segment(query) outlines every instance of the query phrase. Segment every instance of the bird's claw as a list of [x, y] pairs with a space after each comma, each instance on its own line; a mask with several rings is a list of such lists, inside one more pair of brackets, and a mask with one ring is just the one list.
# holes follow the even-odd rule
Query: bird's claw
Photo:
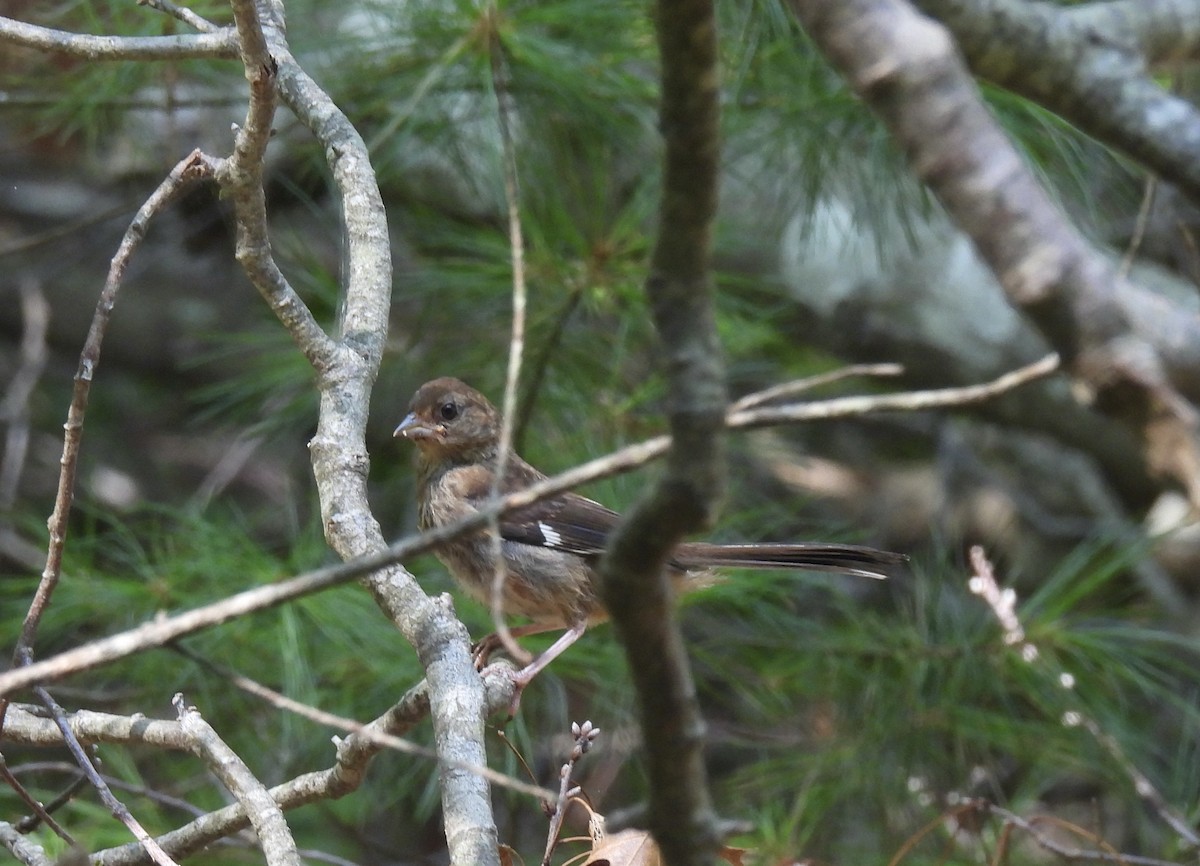
[[471, 648], [472, 660], [477, 671], [482, 671], [489, 661], [492, 654], [503, 645], [498, 634], [492, 633], [474, 643]]

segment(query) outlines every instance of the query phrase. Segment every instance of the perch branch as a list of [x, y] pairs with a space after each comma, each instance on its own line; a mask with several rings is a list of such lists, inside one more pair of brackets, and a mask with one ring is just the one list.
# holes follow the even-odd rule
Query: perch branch
[[[462, 534], [482, 528], [494, 515], [528, 506], [540, 500], [596, 480], [630, 471], [662, 456], [670, 447], [671, 437], [661, 435], [588, 462], [486, 506], [470, 518], [414, 537], [405, 538], [374, 554], [240, 593], [220, 601], [101, 639], [27, 666], [0, 673], [0, 697], [33, 683], [49, 681], [115, 661], [151, 647], [160, 646], [191, 633], [337, 585], [431, 549]], [[731, 429], [774, 423], [856, 417], [872, 412], [956, 407], [976, 402], [1050, 373], [1058, 365], [1056, 356], [1049, 356], [1030, 366], [1008, 374], [986, 385], [899, 394], [843, 398], [788, 407], [766, 407], [727, 417]]]

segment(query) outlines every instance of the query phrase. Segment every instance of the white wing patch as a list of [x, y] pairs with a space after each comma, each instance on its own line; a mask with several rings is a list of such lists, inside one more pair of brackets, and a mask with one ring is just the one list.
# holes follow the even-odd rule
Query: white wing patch
[[559, 547], [563, 546], [563, 539], [559, 532], [551, 526], [543, 521], [539, 521], [537, 525], [540, 532], [546, 545], [550, 547]]

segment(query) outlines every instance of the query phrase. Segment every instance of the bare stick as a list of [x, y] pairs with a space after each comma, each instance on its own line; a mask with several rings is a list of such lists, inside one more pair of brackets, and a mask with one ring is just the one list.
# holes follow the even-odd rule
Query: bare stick
[[648, 826], [667, 863], [678, 866], [711, 862], [721, 836], [710, 794], [704, 760], [704, 725], [664, 563], [675, 545], [687, 534], [706, 528], [715, 520], [726, 478], [725, 442], [726, 388], [712, 273], [713, 236], [720, 162], [720, 95], [716, 15], [712, 0], [656, 0], [654, 18], [661, 82], [659, 125], [664, 142], [663, 171], [656, 237], [644, 288], [660, 340], [672, 444], [664, 472], [618, 523], [599, 562], [602, 598], [623, 648], [637, 695], [649, 789]]
[[[271, 796], [285, 811], [320, 800], [339, 798], [360, 787], [371, 759], [385, 747], [409, 752], [415, 747], [395, 735], [403, 734], [428, 714], [429, 696], [424, 681], [408, 691], [395, 706], [337, 743], [336, 764], [325, 770], [308, 773], [270, 789]], [[178, 722], [82, 711], [66, 716], [66, 722], [82, 742], [138, 743], [186, 751], [191, 747]], [[161, 836], [157, 841], [179, 859], [250, 825], [244, 809], [237, 803], [212, 813], [205, 814], [186, 825]], [[52, 720], [32, 715], [23, 706], [13, 704], [4, 737], [19, 743], [44, 746], [59, 745], [63, 740], [61, 730]], [[146, 852], [137, 842], [93, 854], [93, 866], [133, 866], [147, 862]], [[489, 667], [484, 673], [489, 707], [508, 707], [512, 693], [509, 676], [488, 676]], [[539, 798], [554, 798], [552, 792], [509, 779], [499, 782]], [[457, 762], [454, 767], [474, 773], [495, 771], [466, 762]]]
[[1089, 850], [1065, 845], [1040, 830], [1037, 824], [1042, 823], [1044, 819], [1036, 818], [1028, 819], [987, 801], [979, 801], [975, 804], [980, 811], [996, 815], [1009, 824], [1027, 832], [1039, 846], [1069, 862], [1073, 862], [1081, 860], [1135, 866], [1179, 866], [1176, 862], [1143, 856], [1112, 851]]
[[[521, 508], [580, 485], [633, 470], [663, 455], [670, 446], [670, 437], [664, 434], [588, 462], [531, 487], [505, 496], [461, 521], [401, 540], [374, 554], [309, 572], [285, 581], [248, 590], [212, 604], [154, 622], [79, 647], [29, 666], [0, 673], [0, 697], [35, 682], [48, 681], [102, 665], [220, 623], [337, 585], [428, 550], [468, 532], [483, 528], [494, 515]], [[954, 407], [970, 404], [1045, 375], [1056, 369], [1057, 359], [1051, 355], [1035, 364], [1003, 376], [987, 385], [861, 398], [847, 398], [737, 413], [726, 418], [729, 426], [735, 428], [776, 423], [774, 418], [786, 414], [789, 421], [858, 417], [871, 412]]]
[[[86, 775], [77, 766], [69, 765], [73, 767], [76, 772], [75, 776], [60, 793], [44, 806], [44, 811], [47, 815], [51, 815], [74, 798], [77, 793], [87, 785]], [[17, 823], [17, 828], [22, 832], [32, 832], [44, 819], [41, 815], [35, 814], [26, 817]], [[112, 787], [122, 787], [119, 785], [113, 785], [113, 779], [101, 773], [102, 778]], [[125, 786], [127, 790], [129, 786]]]
[[1158, 177], [1150, 174], [1145, 181], [1142, 199], [1136, 216], [1132, 234], [1128, 245], [1117, 268], [1117, 273], [1121, 279], [1128, 277], [1144, 239], [1153, 208], [1158, 187]]
[[[322, 145], [327, 159], [345, 226], [345, 292], [335, 341], [300, 345], [314, 367], [320, 400], [317, 428], [309, 444], [326, 540], [345, 561], [380, 553], [387, 546], [370, 511], [366, 485], [369, 460], [365, 440], [370, 395], [386, 342], [392, 284], [392, 263], [385, 209], [367, 148], [348, 118], [295, 60], [287, 44], [280, 15], [264, 15], [262, 23], [272, 59], [277, 63], [279, 96]], [[484, 723], [490, 692], [473, 668], [466, 631], [449, 606], [425, 594], [411, 574], [399, 567], [372, 572], [362, 583], [415, 650], [429, 681], [430, 715], [440, 753], [481, 766], [487, 764]], [[497, 834], [486, 781], [442, 762], [440, 787], [449, 858], [452, 863], [499, 864]]]
[[[351, 736], [339, 743], [339, 765], [361, 767], [372, 756], [385, 748], [425, 758], [438, 759], [436, 752], [399, 737], [428, 715], [428, 700], [425, 682], [418, 684], [385, 714], [372, 722], [364, 723], [324, 711], [291, 699], [251, 679], [212, 664], [183, 649], [185, 655], [227, 676], [232, 684], [277, 706], [318, 723], [349, 732]], [[186, 751], [192, 747], [188, 738], [175, 722], [78, 710], [64, 719], [81, 744], [99, 742], [148, 745]], [[16, 743], [39, 746], [59, 745], [64, 741], [60, 727], [50, 720], [30, 714], [23, 706], [14, 704], [10, 709], [11, 719], [4, 737]], [[506, 776], [487, 767], [457, 761], [454, 766], [483, 776], [498, 785], [541, 799], [553, 799], [553, 792]], [[512, 691], [503, 687], [500, 677], [489, 677], [489, 705], [499, 708], [508, 706]], [[494, 668], [509, 667], [501, 663]]]
[[991, 399], [1022, 385], [1055, 372], [1060, 367], [1057, 354], [1050, 354], [1031, 364], [1000, 376], [991, 382], [970, 386], [899, 393], [895, 394], [837, 398], [824, 401], [766, 407], [732, 412], [727, 419], [728, 426], [739, 429], [801, 421], [825, 420], [885, 411], [917, 411], [967, 405]]
[[[500, 496], [512, 446], [520, 375], [525, 346], [527, 290], [524, 265], [524, 250], [520, 208], [519, 179], [510, 120], [512, 99], [509, 78], [499, 33], [499, 13], [493, 2], [489, 8], [491, 77], [497, 104], [497, 116], [503, 155], [504, 181], [512, 270], [512, 319], [498, 455], [491, 493], [493, 499]], [[491, 522], [489, 534], [494, 562], [494, 573], [491, 588], [490, 608], [495, 632], [508, 653], [522, 665], [528, 664], [533, 657], [515, 641], [504, 616], [504, 598], [507, 573], [502, 555], [498, 519]]]
[[850, 365], [828, 372], [785, 383], [750, 394], [732, 403], [729, 412], [737, 412], [753, 408], [848, 378], [856, 376], [873, 377], [890, 377], [902, 375], [904, 371], [903, 365], [892, 363], [862, 364]]
[[[12, 511], [17, 499], [27, 456], [30, 435], [29, 400], [46, 362], [47, 350], [45, 338], [50, 314], [49, 306], [37, 283], [25, 278], [19, 285], [21, 300], [23, 331], [18, 367], [0, 404], [0, 421], [7, 424], [3, 457], [0, 467], [0, 551], [34, 571], [42, 566], [45, 558], [39, 548], [23, 538], [13, 526], [11, 520]], [[0, 727], [3, 719], [3, 711], [0, 705]]]
[[[146, 798], [166, 807], [183, 812], [193, 817], [205, 814], [205, 810], [183, 799], [166, 794], [149, 787], [128, 782], [102, 772], [102, 776], [110, 787]], [[26, 761], [10, 769], [13, 775], [40, 772], [56, 772], [71, 776], [72, 780], [68, 790], [87, 781], [81, 769], [76, 764], [65, 761]], [[27, 818], [16, 824], [17, 829], [26, 832], [34, 827]], [[54, 802], [46, 806], [49, 812]], [[77, 717], [73, 715], [67, 718], [72, 721]]]
[[222, 27], [204, 18], [192, 10], [178, 5], [168, 0], [137, 0], [138, 5], [145, 6], [167, 14], [186, 24], [201, 33], [210, 33], [222, 31]]
[[29, 400], [45, 366], [47, 353], [45, 338], [50, 316], [49, 305], [39, 286], [29, 278], [19, 283], [22, 316], [24, 328], [19, 353], [19, 365], [10, 382], [0, 406], [0, 420], [8, 424], [2, 465], [0, 465], [0, 522], [6, 521], [17, 498], [19, 483], [24, 467], [29, 437]]
[[190, 35], [132, 37], [84, 35], [29, 24], [0, 16], [0, 42], [7, 42], [51, 53], [60, 53], [87, 60], [174, 60], [192, 58], [234, 59], [238, 56], [235, 34], [232, 28], [224, 28], [213, 32]]
[[[1131, 761], [1115, 738], [1105, 732], [1095, 720], [1076, 710], [1069, 710], [1063, 714], [1062, 723], [1069, 727], [1082, 726], [1105, 749], [1131, 781], [1137, 794], [1192, 848], [1200, 846], [1200, 838], [1187, 819], [1170, 805], [1146, 775]], [[1016, 649], [1024, 661], [1032, 664], [1041, 657], [1036, 645], [1028, 640], [1016, 611], [1016, 592], [1010, 588], [1000, 589], [992, 566], [981, 546], [974, 546], [969, 550], [973, 573], [968, 584], [969, 590], [985, 600], [1000, 624], [1004, 634], [1004, 643]], [[1067, 671], [1060, 671], [1055, 678], [1060, 687], [1071, 692], [1075, 685], [1075, 676]]]
[[201, 716], [195, 707], [187, 705], [181, 693], [177, 693], [172, 702], [176, 709], [181, 727], [192, 743], [192, 750], [205, 761], [210, 769], [243, 807], [256, 833], [269, 866], [298, 866], [302, 863], [290, 830], [279, 806], [263, 783], [257, 779], [245, 763]]
[[51, 713], [55, 724], [61, 732], [64, 744], [112, 814], [127, 827], [153, 861], [160, 866], [178, 866], [115, 795], [100, 775], [67, 721], [65, 710], [52, 698], [47, 690], [41, 687], [35, 687], [35, 693]]
[[[436, 751], [401, 738], [394, 733], [385, 733], [372, 730], [366, 723], [328, 712], [293, 699], [231, 669], [215, 664], [178, 644], [174, 647], [184, 655], [220, 675], [225, 681], [283, 710], [301, 716], [317, 723], [352, 733], [359, 733], [374, 743], [400, 752], [433, 760], [440, 760]], [[453, 766], [480, 775], [496, 785], [543, 799], [551, 792], [546, 789], [530, 785], [484, 766], [446, 759]], [[410, 720], [394, 719], [395, 723], [411, 727], [428, 713], [428, 701], [413, 704], [414, 713]]]
[[564, 763], [560, 770], [560, 785], [553, 815], [551, 817], [547, 835], [547, 842], [541, 866], [549, 866], [552, 855], [556, 847], [566, 813], [575, 792], [570, 783], [573, 768], [593, 744], [600, 733], [600, 729], [593, 726], [590, 720], [585, 720], [582, 724], [573, 722], [571, 727], [574, 742], [568, 761]]
[[[268, 46], [258, 6], [253, 0], [236, 0], [232, 5], [238, 34], [240, 55], [250, 87], [250, 98], [245, 122], [237, 131], [233, 153], [217, 167], [217, 180], [235, 207], [237, 233], [235, 255], [248, 277], [313, 366], [320, 370], [330, 367], [334, 355], [332, 343], [275, 262], [268, 235], [263, 172], [265, 151], [270, 140], [277, 98], [276, 85], [278, 65]], [[281, 23], [271, 20], [271, 26], [278, 28]], [[263, 3], [263, 11], [271, 8], [270, 3]]]
[[52, 831], [70, 845], [75, 847], [76, 841], [53, 817], [50, 810], [29, 793], [25, 787], [13, 774], [9, 768], [3, 754], [0, 754], [0, 776], [12, 789], [31, 811], [33, 817], [38, 821], [44, 822]]
[[151, 221], [174, 197], [207, 172], [201, 155], [198, 149], [179, 163], [137, 211], [112, 260], [81, 355], [66, 423], [60, 476], [54, 509], [48, 523], [50, 538], [45, 568], [22, 627], [14, 653], [14, 664], [22, 665], [30, 663], [38, 625], [58, 583], [70, 509], [72, 504], [83, 423], [107, 325], [129, 261], [143, 239]]

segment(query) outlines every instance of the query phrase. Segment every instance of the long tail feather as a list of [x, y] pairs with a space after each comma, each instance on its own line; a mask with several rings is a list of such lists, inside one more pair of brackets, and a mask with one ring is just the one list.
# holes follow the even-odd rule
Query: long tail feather
[[718, 567], [777, 569], [790, 568], [848, 574], [885, 580], [908, 560], [905, 555], [862, 546], [817, 542], [805, 543], [718, 544], [695, 542], [684, 544], [677, 548], [672, 559], [673, 564], [685, 570]]

